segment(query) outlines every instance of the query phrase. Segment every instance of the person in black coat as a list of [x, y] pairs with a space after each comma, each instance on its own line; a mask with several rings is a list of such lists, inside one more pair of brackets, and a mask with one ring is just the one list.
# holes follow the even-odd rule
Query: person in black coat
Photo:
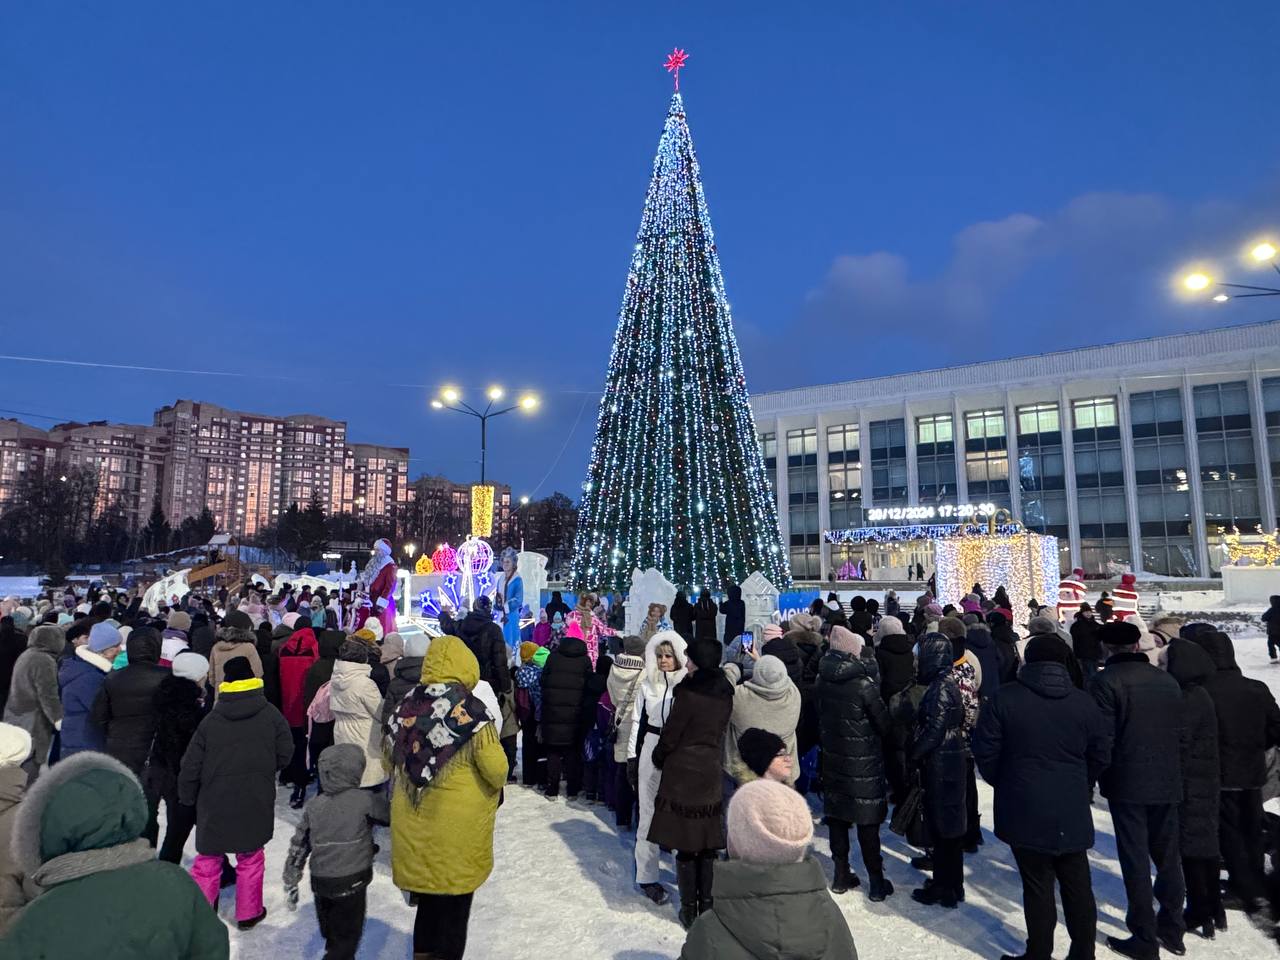
[[552, 592], [550, 600], [546, 606], [545, 610], [548, 622], [552, 620], [557, 612], [561, 614], [563, 620], [567, 620], [571, 611], [567, 603], [565, 603], [562, 597], [561, 591], [557, 590]]
[[966, 624], [965, 649], [972, 652], [977, 659], [981, 670], [981, 684], [978, 692], [981, 699], [985, 700], [994, 694], [1001, 685], [999, 655], [989, 627], [978, 619], [977, 614], [966, 614], [964, 619]]
[[1216, 917], [1221, 912], [1219, 822], [1220, 777], [1217, 716], [1213, 700], [1203, 685], [1214, 675], [1216, 668], [1209, 654], [1196, 643], [1178, 637], [1167, 646], [1167, 673], [1181, 685], [1183, 698], [1183, 718], [1187, 731], [1187, 741], [1183, 757], [1183, 798], [1179, 811], [1180, 852], [1187, 891], [1187, 900], [1184, 918], [1188, 929], [1196, 930], [1207, 938], [1214, 938]]
[[1073, 651], [1079, 663], [1083, 676], [1087, 678], [1092, 677], [1098, 670], [1102, 660], [1102, 648], [1098, 636], [1099, 624], [1095, 618], [1093, 610], [1087, 602], [1082, 602], [1070, 627]]
[[867, 599], [861, 595], [857, 595], [851, 599], [850, 608], [850, 613], [847, 620], [847, 627], [852, 631], [862, 635], [869, 645], [871, 645], [874, 624], [872, 615], [868, 608]]
[[209, 655], [216, 640], [216, 634], [207, 613], [202, 612], [192, 615], [192, 625], [189, 637], [189, 649], [208, 659]]
[[883, 741], [892, 730], [886, 705], [873, 676], [874, 662], [861, 659], [863, 637], [843, 628], [832, 628], [831, 650], [821, 659], [815, 697], [822, 745], [824, 810], [828, 826], [834, 870], [832, 893], [841, 894], [861, 883], [849, 865], [849, 827], [856, 826], [858, 842], [869, 877], [869, 899], [879, 903], [894, 891], [884, 874], [879, 831], [887, 813], [887, 785], [884, 770]]
[[991, 633], [996, 652], [1000, 686], [1010, 682], [1016, 678], [1020, 663], [1017, 644], [1018, 638], [1008, 618], [996, 609], [987, 614], [986, 621]]
[[0, 619], [0, 716], [2, 716], [9, 692], [14, 666], [18, 658], [27, 648], [27, 636], [16, 628], [13, 616], [5, 616]]
[[1216, 671], [1202, 684], [1214, 703], [1217, 717], [1221, 782], [1219, 833], [1222, 858], [1226, 864], [1232, 897], [1227, 904], [1253, 914], [1260, 908], [1265, 888], [1263, 865], [1263, 824], [1261, 790], [1266, 780], [1266, 749], [1280, 744], [1280, 710], [1266, 683], [1245, 677], [1236, 664], [1232, 640], [1223, 632], [1201, 629], [1195, 633], [1195, 641], [1203, 647], [1215, 663]]
[[[1126, 924], [1132, 936], [1126, 940], [1108, 936], [1108, 945], [1118, 953], [1140, 960], [1155, 960], [1161, 947], [1181, 955], [1185, 925], [1182, 914], [1185, 889], [1179, 850], [1178, 810], [1182, 800], [1182, 752], [1185, 736], [1182, 714], [1182, 692], [1176, 680], [1153, 665], [1137, 648], [1142, 635], [1135, 624], [1116, 620], [1099, 627], [1098, 638], [1109, 655], [1104, 669], [1090, 679], [1088, 686], [1114, 736], [1111, 765], [1100, 779], [1101, 791], [1109, 803], [1128, 904]], [[1153, 892], [1160, 905], [1158, 917], [1152, 909]], [[1151, 879], [1151, 862], [1157, 870], [1154, 888]]]
[[487, 681], [499, 697], [513, 692], [509, 664], [509, 652], [504, 641], [501, 627], [493, 620], [489, 598], [483, 596], [476, 599], [475, 608], [456, 624], [457, 634], [478, 661], [480, 670], [480, 679]]
[[700, 642], [705, 641], [717, 642], [717, 617], [719, 610], [708, 586], [704, 585], [694, 606], [694, 626], [695, 640]]
[[1277, 661], [1280, 648], [1280, 595], [1272, 595], [1269, 599], [1269, 607], [1262, 615], [1261, 619], [1266, 628], [1267, 636], [1267, 645], [1269, 658], [1273, 661]]
[[725, 617], [724, 639], [726, 644], [730, 643], [746, 631], [746, 610], [742, 595], [740, 586], [731, 584], [726, 588], [727, 599], [720, 603], [719, 610]]
[[[887, 707], [894, 703], [895, 696], [904, 695], [915, 682], [915, 666], [914, 643], [898, 618], [885, 615], [877, 626], [877, 636], [874, 653], [879, 673], [879, 692]], [[895, 717], [891, 709], [889, 715], [891, 726], [890, 732], [882, 738], [890, 802], [895, 806], [903, 800], [909, 787], [906, 752], [914, 722], [914, 707], [906, 718]]]
[[953, 649], [950, 640], [940, 634], [929, 634], [920, 642], [917, 671], [918, 684], [927, 685], [917, 712], [909, 762], [919, 769], [924, 795], [925, 819], [934, 844], [933, 853], [934, 874], [932, 882], [912, 892], [912, 899], [922, 903], [954, 909], [963, 895], [963, 844], [967, 826], [966, 782], [969, 755], [963, 735], [964, 708], [960, 691], [952, 673]]
[[547, 753], [547, 776], [545, 794], [549, 800], [558, 797], [562, 772], [567, 776], [566, 788], [568, 799], [575, 800], [582, 786], [582, 712], [586, 686], [593, 669], [577, 623], [572, 623], [556, 649], [551, 652], [542, 671], [540, 681], [542, 696], [541, 719], [541, 743]]
[[712, 867], [717, 851], [725, 847], [722, 761], [725, 737], [733, 707], [734, 689], [720, 667], [721, 646], [718, 642], [696, 642], [687, 650], [686, 677], [675, 687], [671, 709], [652, 754], [653, 766], [662, 772], [647, 840], [677, 851], [677, 879], [681, 899], [680, 920], [686, 928], [712, 905]]
[[[322, 629], [317, 635], [319, 658], [309, 666], [303, 681], [303, 708], [309, 711], [319, 689], [331, 679], [339, 650], [346, 638], [346, 634], [339, 630]], [[318, 756], [329, 746], [333, 745], [335, 721], [321, 722], [308, 720], [308, 749], [309, 771], [318, 771]], [[319, 785], [318, 775], [316, 781]]]
[[226, 664], [218, 698], [211, 712], [199, 724], [182, 759], [178, 780], [178, 802], [196, 808], [196, 859], [190, 871], [210, 903], [216, 907], [222, 870], [228, 854], [236, 857], [236, 916], [240, 929], [249, 929], [266, 916], [261, 894], [265, 845], [273, 836], [275, 820], [275, 773], [289, 763], [294, 749], [292, 733], [281, 712], [266, 701], [262, 680], [255, 678], [247, 657], [232, 657]]
[[687, 643], [692, 643], [694, 638], [694, 607], [688, 601], [684, 590], [678, 590], [669, 610], [672, 627]]
[[972, 740], [972, 751], [982, 778], [992, 785], [995, 795], [995, 834], [1010, 846], [1022, 881], [1028, 958], [1048, 958], [1052, 952], [1056, 914], [1054, 899], [1055, 881], [1060, 889], [1072, 957], [1092, 958], [1096, 933], [1096, 911], [1087, 852], [1095, 842], [1090, 801], [1094, 783], [1110, 761], [1111, 734], [1092, 696], [1075, 688], [1067, 669], [1065, 645], [1050, 637], [1036, 637], [1026, 645], [1026, 663], [1015, 681], [999, 688], [983, 706]]
[[174, 658], [171, 674], [163, 678], [154, 695], [156, 730], [145, 772], [144, 786], [147, 794], [164, 800], [166, 813], [166, 831], [158, 856], [159, 860], [180, 864], [187, 839], [195, 823], [195, 809], [179, 804], [177, 786], [181, 762], [189, 743], [206, 712], [207, 692], [206, 682], [209, 666], [206, 658], [191, 651], [183, 651]]
[[[126, 765], [141, 781], [156, 730], [155, 695], [161, 683], [169, 674], [169, 670], [159, 665], [161, 642], [160, 634], [150, 627], [138, 627], [131, 632], [126, 642], [128, 665], [108, 674], [93, 703], [90, 720], [104, 732], [105, 752]], [[155, 793], [147, 792], [150, 817], [144, 835], [154, 846], [158, 835], [156, 815], [159, 798]]]

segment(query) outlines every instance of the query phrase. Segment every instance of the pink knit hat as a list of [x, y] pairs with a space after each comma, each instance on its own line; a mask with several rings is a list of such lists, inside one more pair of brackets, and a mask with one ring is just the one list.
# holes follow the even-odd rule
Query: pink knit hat
[[862, 636], [840, 625], [836, 625], [831, 628], [829, 639], [829, 645], [832, 650], [847, 653], [859, 658], [866, 641]]
[[763, 637], [765, 642], [774, 639], [781, 638], [783, 635], [780, 625], [771, 623], [763, 626]]
[[730, 801], [727, 820], [728, 832], [728, 850], [731, 857], [756, 864], [780, 864], [800, 862], [805, 858], [813, 838], [813, 823], [809, 808], [800, 794], [786, 784], [764, 779], [749, 782], [738, 788]]

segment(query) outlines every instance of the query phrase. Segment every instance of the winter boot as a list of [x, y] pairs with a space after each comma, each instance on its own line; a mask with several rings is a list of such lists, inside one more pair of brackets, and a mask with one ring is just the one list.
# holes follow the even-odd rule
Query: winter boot
[[665, 888], [659, 883], [647, 883], [639, 885], [641, 890], [647, 898], [657, 905], [664, 905], [669, 902], [669, 896]]
[[873, 902], [881, 902], [894, 893], [893, 884], [885, 877], [882, 870], [869, 872], [869, 884], [868, 899]]
[[290, 798], [289, 804], [292, 809], [301, 809], [305, 803], [306, 785], [295, 785]]
[[697, 861], [698, 872], [697, 876], [698, 884], [698, 915], [704, 913], [711, 909], [713, 902], [712, 892], [713, 886], [713, 876], [714, 860], [710, 857], [700, 857]]
[[677, 883], [680, 900], [679, 919], [682, 926], [687, 930], [692, 926], [698, 915], [698, 886], [697, 863], [696, 859], [677, 859], [676, 864]]
[[851, 869], [847, 862], [835, 862], [834, 867], [834, 876], [831, 888], [832, 894], [842, 894], [860, 886], [860, 878]]

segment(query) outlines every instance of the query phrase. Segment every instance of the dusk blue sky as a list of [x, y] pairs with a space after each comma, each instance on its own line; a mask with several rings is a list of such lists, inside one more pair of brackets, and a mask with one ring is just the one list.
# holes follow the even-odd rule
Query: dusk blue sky
[[545, 405], [534, 419], [512, 414], [492, 425], [489, 473], [522, 493], [579, 492], [631, 249], [671, 86], [661, 62], [675, 44], [691, 53], [681, 81], [752, 392], [1278, 317], [1280, 298], [1221, 306], [1183, 303], [1170, 295], [1169, 277], [1187, 262], [1209, 257], [1251, 283], [1238, 258], [1245, 241], [1280, 225], [1280, 126], [1276, 125], [1280, 3], [1242, 0], [1220, 8], [1192, 2], [966, 3], [302, 3], [129, 3], [7, 3], [0, 11], [0, 323], [5, 354], [238, 373], [240, 378], [162, 374], [0, 361], [0, 407], [42, 427], [64, 418], [149, 422], [153, 409], [182, 396], [268, 413], [312, 412], [348, 420], [352, 439], [412, 447], [412, 469], [473, 480], [479, 451], [474, 422], [428, 409], [429, 390], [388, 384], [459, 384], [474, 397], [490, 382], [540, 391]]

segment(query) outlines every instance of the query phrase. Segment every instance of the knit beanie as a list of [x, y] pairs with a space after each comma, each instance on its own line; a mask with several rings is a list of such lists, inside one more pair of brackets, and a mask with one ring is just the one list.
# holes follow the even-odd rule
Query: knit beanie
[[224, 682], [233, 682], [253, 679], [255, 675], [250, 662], [246, 657], [238, 656], [232, 658], [225, 664], [223, 676]]
[[579, 623], [575, 618], [565, 630], [565, 637], [585, 640]]
[[74, 619], [71, 615], [65, 612], [62, 612], [57, 615], [56, 622], [56, 626], [64, 626], [73, 623]]
[[89, 633], [88, 646], [89, 650], [95, 653], [99, 653], [110, 648], [119, 646], [124, 642], [118, 629], [104, 622], [100, 622], [93, 625]]
[[359, 631], [357, 635], [344, 640], [339, 649], [337, 658], [339, 661], [368, 664], [371, 646], [361, 638], [358, 638], [358, 634], [365, 631]]
[[369, 646], [374, 646], [377, 642], [377, 637], [372, 631], [366, 628], [362, 628], [354, 633], [351, 637], [364, 643]]
[[699, 669], [711, 669], [720, 667], [722, 648], [718, 642], [704, 640], [696, 641], [687, 648], [687, 658]]
[[380, 662], [384, 664], [390, 664], [399, 659], [404, 654], [404, 640], [398, 632], [392, 632], [385, 635], [381, 649]]
[[32, 751], [32, 738], [29, 732], [23, 728], [9, 723], [0, 723], [0, 768], [18, 766], [28, 759]]
[[784, 635], [780, 625], [770, 623], [763, 627], [763, 638], [766, 643], [770, 640], [780, 638]]
[[168, 628], [185, 632], [189, 631], [191, 627], [191, 619], [190, 615], [182, 611], [172, 611], [167, 619], [166, 624]]
[[371, 632], [374, 636], [374, 642], [379, 644], [382, 640], [384, 631], [381, 622], [375, 617], [368, 617], [363, 625], [362, 629]]
[[540, 668], [545, 666], [550, 654], [550, 650], [545, 647], [541, 647], [534, 655], [532, 659], [534, 664]]
[[943, 615], [943, 609], [937, 602], [928, 604], [925, 608], [926, 617], [935, 620], [941, 619]]
[[728, 850], [731, 857], [755, 864], [777, 864], [796, 863], [805, 859], [813, 837], [813, 822], [807, 803], [797, 791], [786, 784], [762, 779], [747, 783], [737, 789], [730, 801], [727, 820], [728, 832]]
[[253, 623], [248, 614], [240, 610], [234, 610], [227, 613], [221, 622], [221, 627], [248, 630], [253, 630]]
[[785, 665], [780, 659], [772, 655], [763, 655], [756, 661], [749, 682], [754, 686], [769, 690], [777, 689], [785, 687], [789, 680]]
[[295, 626], [301, 615], [296, 612], [288, 612], [282, 616], [281, 623], [292, 630]]
[[738, 751], [746, 766], [758, 777], [763, 777], [774, 759], [786, 749], [786, 745], [782, 738], [771, 732], [758, 728], [749, 728], [738, 738]]
[[201, 654], [188, 650], [182, 650], [171, 660], [171, 670], [174, 676], [193, 681], [198, 684], [202, 684], [208, 675], [210, 666], [208, 660]]
[[831, 650], [845, 653], [856, 657], [860, 656], [865, 642], [862, 636], [840, 625], [834, 625], [831, 630], [829, 636], [829, 642]]
[[532, 661], [533, 657], [540, 648], [538, 645], [530, 641], [520, 643], [519, 652], [521, 662], [526, 664]]
[[1066, 666], [1069, 661], [1069, 650], [1066, 644], [1054, 635], [1038, 635], [1031, 638], [1026, 645], [1024, 655], [1024, 663], [1047, 662], [1054, 662]]
[[875, 635], [877, 642], [886, 636], [905, 635], [906, 631], [900, 619], [894, 616], [887, 615], [882, 617], [877, 625]]
[[951, 640], [962, 639], [966, 636], [967, 630], [966, 626], [960, 619], [953, 617], [943, 617], [938, 624], [937, 631]]
[[637, 635], [630, 635], [623, 638], [623, 651], [626, 655], [643, 657], [646, 644], [644, 640]]
[[404, 638], [404, 658], [420, 658], [425, 656], [430, 643], [430, 637], [424, 632], [411, 632]]
[[1142, 638], [1142, 633], [1136, 625], [1123, 621], [1112, 620], [1103, 624], [1097, 631], [1097, 639], [1104, 645], [1112, 647], [1130, 647], [1139, 643]]

